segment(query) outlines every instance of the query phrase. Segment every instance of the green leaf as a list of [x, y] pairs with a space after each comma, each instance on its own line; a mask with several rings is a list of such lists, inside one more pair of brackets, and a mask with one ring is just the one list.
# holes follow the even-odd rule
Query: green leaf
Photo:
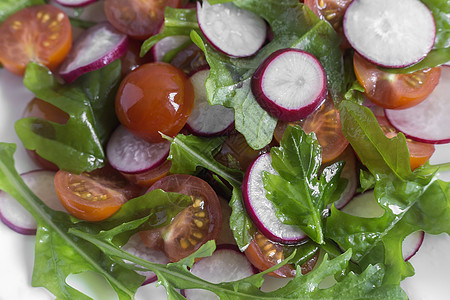
[[45, 0], [2, 0], [0, 3], [0, 24], [9, 16], [18, 11], [26, 7], [34, 5], [45, 4]]
[[57, 107], [69, 115], [69, 119], [66, 124], [58, 124], [38, 118], [26, 118], [18, 120], [15, 125], [17, 134], [27, 149], [34, 150], [44, 158], [53, 162], [61, 169], [67, 170], [76, 173], [80, 173], [84, 171], [91, 171], [105, 165], [105, 154], [103, 148], [111, 132], [118, 123], [115, 113], [114, 102], [116, 89], [120, 80], [120, 61], [118, 60], [101, 69], [90, 72], [80, 77], [73, 83], [69, 85], [63, 85], [57, 82], [49, 70], [42, 66], [34, 63], [28, 65], [24, 80], [24, 84], [39, 98]]
[[[190, 205], [191, 200], [177, 194], [166, 194], [159, 191], [150, 194], [135, 201], [131, 200], [122, 206], [120, 214], [112, 218], [110, 223], [101, 223], [72, 222], [73, 218], [66, 213], [54, 211], [47, 207], [25, 184], [14, 168], [13, 154], [16, 147], [12, 144], [0, 143], [0, 189], [10, 194], [34, 217], [38, 225], [36, 237], [35, 254], [32, 281], [32, 285], [45, 287], [59, 299], [90, 299], [66, 283], [66, 277], [70, 274], [76, 274], [88, 271], [92, 271], [101, 274], [117, 292], [119, 299], [133, 299], [137, 289], [145, 279], [127, 267], [117, 265], [115, 261], [106, 256], [95, 246], [70, 234], [69, 230], [76, 228], [88, 232], [95, 233], [100, 231], [105, 226], [113, 226], [120, 223], [122, 227], [120, 231], [116, 230], [115, 235], [124, 235], [124, 229], [129, 230], [128, 235], [134, 234], [132, 230], [147, 220], [146, 226], [154, 227], [169, 222], [171, 217], [184, 206]], [[168, 216], [159, 222], [154, 222], [156, 213], [160, 216]], [[149, 215], [141, 214], [145, 209]], [[134, 223], [134, 227], [129, 225]]]
[[342, 162], [336, 163], [324, 169], [319, 179], [319, 171], [321, 164], [321, 148], [313, 132], [308, 135], [299, 127], [287, 126], [279, 147], [272, 147], [271, 152], [272, 165], [279, 175], [263, 172], [263, 180], [267, 198], [273, 203], [279, 219], [285, 224], [298, 226], [314, 241], [319, 244], [324, 244], [322, 213], [339, 183], [339, 177], [343, 166]]

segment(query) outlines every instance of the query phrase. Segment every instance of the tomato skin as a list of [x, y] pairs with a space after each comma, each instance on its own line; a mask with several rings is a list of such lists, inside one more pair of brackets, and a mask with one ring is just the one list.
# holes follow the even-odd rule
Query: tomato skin
[[66, 171], [60, 170], [55, 174], [55, 189], [60, 200], [63, 205], [71, 215], [82, 220], [91, 221], [100, 221], [106, 219], [117, 211], [127, 200], [139, 195], [139, 190], [129, 185], [127, 181], [117, 173], [110, 167], [96, 170], [90, 173], [73, 174]]
[[17, 75], [22, 76], [28, 63], [32, 61], [39, 63], [47, 67], [51, 70], [55, 70], [62, 62], [67, 55], [72, 45], [72, 31], [69, 19], [66, 14], [54, 6], [45, 4], [32, 6], [23, 9], [8, 17], [0, 26], [0, 61], [6, 69]]
[[175, 262], [195, 252], [201, 245], [210, 240], [217, 240], [221, 231], [222, 221], [222, 211], [220, 202], [218, 197], [214, 190], [204, 181], [197, 177], [189, 175], [175, 174], [163, 178], [152, 185], [149, 191], [156, 189], [161, 189], [168, 192], [176, 192], [191, 196], [193, 200], [192, 205], [188, 207], [178, 214], [170, 224], [161, 228], [140, 232], [140, 235], [145, 245], [150, 248], [154, 248], [163, 250], [169, 259]]
[[118, 30], [136, 39], [144, 40], [152, 35], [157, 33], [163, 22], [164, 16], [164, 11], [166, 6], [177, 8], [181, 5], [181, 0], [148, 0], [144, 1], [140, 0], [130, 0], [126, 1], [120, 0], [104, 0], [104, 9], [107, 20]]
[[353, 58], [354, 65], [354, 69], [358, 82], [364, 87], [367, 98], [374, 103], [384, 108], [391, 109], [404, 109], [418, 104], [424, 100], [434, 89], [439, 82], [441, 71], [440, 67], [421, 70], [408, 74], [391, 74], [378, 69], [375, 65], [361, 57], [356, 52]]
[[171, 161], [167, 160], [160, 165], [145, 172], [132, 174], [128, 173], [121, 173], [126, 179], [132, 183], [144, 188], [149, 188], [156, 182], [169, 174], [171, 166]]
[[140, 66], [146, 63], [152, 62], [154, 60], [148, 52], [144, 57], [140, 57], [140, 53], [142, 42], [137, 40], [131, 39], [130, 37], [128, 45], [128, 49], [126, 53], [121, 57], [121, 73], [123, 77]]
[[194, 101], [194, 93], [192, 84], [183, 72], [170, 64], [159, 62], [142, 65], [127, 75], [123, 80], [116, 95], [116, 113], [121, 123], [130, 131], [136, 135], [150, 142], [160, 142], [164, 141], [160, 132], [173, 137], [183, 128], [192, 110]]

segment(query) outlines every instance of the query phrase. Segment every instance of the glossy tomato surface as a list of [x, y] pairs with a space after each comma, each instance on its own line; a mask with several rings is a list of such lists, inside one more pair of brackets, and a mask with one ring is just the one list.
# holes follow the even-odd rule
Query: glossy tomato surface
[[142, 57], [140, 57], [140, 52], [142, 44], [142, 41], [137, 40], [133, 39], [128, 39], [128, 49], [126, 53], [121, 57], [121, 70], [122, 76], [126, 75], [137, 68], [142, 65], [153, 61], [153, 59], [149, 53]]
[[175, 8], [180, 6], [180, 0], [148, 0], [144, 1], [140, 0], [104, 0], [104, 9], [106, 17], [111, 24], [118, 30], [134, 38], [142, 40], [146, 39], [152, 35], [157, 33], [163, 22], [164, 16], [164, 11], [166, 6], [175, 7]]
[[[38, 98], [33, 98], [27, 105], [25, 108], [22, 116], [25, 118], [28, 117], [35, 117], [43, 119], [60, 124], [65, 124], [69, 119], [69, 115], [65, 112], [51, 104], [45, 101]], [[43, 158], [39, 155], [33, 150], [27, 150], [27, 153], [37, 165], [45, 169], [57, 171], [59, 168], [53, 163]]]
[[439, 82], [441, 72], [440, 67], [426, 69], [407, 74], [394, 74], [385, 72], [377, 68], [377, 66], [366, 60], [356, 53], [353, 58], [354, 65], [354, 69], [358, 82], [364, 87], [367, 98], [374, 103], [384, 108], [391, 109], [404, 109], [418, 104], [424, 100], [434, 89]]
[[105, 219], [113, 214], [128, 200], [139, 195], [139, 190], [132, 186], [117, 172], [110, 167], [95, 170], [89, 173], [74, 174], [66, 171], [60, 170], [55, 174], [55, 188], [60, 201], [70, 214], [80, 219], [88, 221], [100, 221]]
[[221, 232], [222, 218], [222, 214], [221, 205], [218, 197], [214, 190], [204, 181], [197, 177], [189, 175], [176, 174], [165, 177], [153, 184], [149, 190], [160, 189], [169, 192], [176, 192], [191, 196], [192, 201], [192, 205], [180, 212], [169, 225], [162, 228], [139, 232], [144, 243], [150, 248], [157, 248], [162, 249], [171, 261], [177, 261], [195, 252], [201, 245], [210, 240], [216, 240]]
[[26, 67], [29, 62], [36, 62], [46, 66], [51, 70], [55, 70], [68, 54], [72, 44], [72, 31], [69, 19], [66, 14], [54, 6], [50, 5], [35, 5], [21, 10], [7, 18], [0, 26], [0, 61], [3, 66], [10, 71], [20, 76], [23, 75]]
[[127, 75], [123, 80], [116, 95], [116, 112], [120, 122], [130, 131], [136, 135], [150, 142], [162, 142], [164, 140], [160, 133], [170, 136], [175, 136], [184, 126], [193, 108], [194, 98], [193, 86], [183, 72], [170, 64], [160, 62], [144, 64]]

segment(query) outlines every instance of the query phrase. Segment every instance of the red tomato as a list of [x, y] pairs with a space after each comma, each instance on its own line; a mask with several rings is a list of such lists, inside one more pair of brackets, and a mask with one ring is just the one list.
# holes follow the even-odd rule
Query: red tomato
[[[29, 117], [35, 117], [43, 119], [54, 122], [60, 124], [65, 124], [69, 119], [69, 115], [63, 111], [58, 108], [47, 102], [37, 98], [33, 98], [27, 105], [25, 108], [23, 115], [24, 118]], [[42, 168], [57, 171], [59, 168], [53, 163], [43, 158], [34, 151], [30, 150], [27, 150], [27, 153], [36, 164]]]
[[199, 70], [208, 67], [208, 64], [204, 53], [199, 47], [194, 44], [191, 44], [176, 54], [170, 63], [180, 69], [188, 75], [190, 75]]
[[145, 172], [132, 174], [128, 173], [121, 173], [126, 179], [132, 183], [144, 188], [148, 188], [157, 181], [162, 178], [168, 175], [171, 167], [171, 161], [167, 160], [160, 165]]
[[302, 121], [286, 123], [282, 121], [278, 123], [273, 136], [280, 142], [285, 129], [288, 124], [295, 125], [300, 125], [304, 131], [308, 134], [313, 131], [315, 132], [318, 141], [322, 148], [322, 162], [325, 163], [331, 161], [340, 155], [345, 150], [349, 143], [342, 133], [339, 112], [334, 106], [333, 103], [329, 97], [319, 108]]
[[72, 29], [68, 18], [66, 14], [54, 6], [50, 5], [36, 5], [21, 10], [7, 18], [0, 26], [0, 61], [6, 69], [20, 76], [22, 76], [28, 63], [32, 61], [42, 64], [53, 70], [62, 62], [70, 50], [72, 43]]
[[[260, 233], [256, 231], [255, 235], [250, 244], [245, 251], [245, 254], [249, 260], [255, 267], [261, 271], [264, 271], [283, 261], [285, 259], [283, 246], [270, 240]], [[291, 265], [288, 264], [268, 274], [272, 276], [284, 278], [295, 277], [295, 268]], [[301, 266], [302, 274], [305, 274], [311, 271], [315, 265], [318, 259], [318, 252], [310, 258], [310, 259]]]
[[181, 0], [148, 0], [144, 1], [140, 0], [130, 0], [126, 1], [120, 0], [104, 0], [104, 9], [107, 20], [118, 30], [136, 39], [144, 40], [152, 35], [157, 33], [163, 22], [164, 18], [164, 11], [166, 6], [174, 7], [176, 8], [180, 6]]
[[143, 65], [128, 74], [121, 83], [118, 91], [116, 95], [116, 112], [120, 122], [130, 131], [136, 135], [150, 142], [160, 142], [164, 140], [159, 132], [169, 136], [175, 136], [184, 126], [193, 108], [194, 97], [193, 86], [183, 72], [170, 64], [158, 62]]
[[[421, 166], [427, 162], [435, 151], [435, 148], [433, 144], [423, 143], [412, 140], [408, 138], [406, 140], [410, 156], [410, 160], [411, 170], [413, 170]], [[376, 116], [380, 126], [386, 137], [391, 138], [395, 137], [398, 133], [384, 116]]]
[[435, 68], [421, 70], [408, 74], [393, 74], [385, 72], [377, 68], [377, 66], [366, 60], [359, 55], [355, 53], [353, 60], [355, 73], [358, 81], [364, 87], [367, 98], [376, 104], [384, 108], [393, 109], [404, 109], [416, 105], [424, 100], [434, 89], [439, 82], [441, 71], [439, 67]]
[[145, 245], [150, 248], [157, 248], [163, 250], [167, 256], [172, 261], [177, 261], [195, 252], [201, 245], [210, 240], [216, 240], [221, 232], [222, 216], [222, 211], [218, 196], [212, 188], [204, 181], [198, 177], [187, 175], [177, 174], [164, 177], [153, 185], [149, 190], [160, 189], [169, 192], [175, 192], [189, 195], [192, 199], [192, 205], [180, 212], [169, 225], [162, 228], [140, 232], [141, 237]]
[[144, 57], [140, 57], [140, 53], [142, 42], [137, 40], [131, 39], [127, 39], [129, 40], [128, 49], [126, 53], [121, 57], [121, 71], [123, 77], [141, 65], [154, 61], [151, 56], [148, 52]]
[[116, 171], [110, 167], [106, 167], [89, 173], [73, 174], [59, 169], [55, 176], [55, 188], [61, 202], [70, 214], [80, 219], [90, 221], [100, 221], [105, 219], [113, 214], [128, 200], [139, 195], [139, 190], [132, 186]]

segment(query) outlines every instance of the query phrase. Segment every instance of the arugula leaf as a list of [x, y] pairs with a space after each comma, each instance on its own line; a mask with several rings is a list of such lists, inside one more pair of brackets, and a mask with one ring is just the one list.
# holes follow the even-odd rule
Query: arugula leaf
[[2, 0], [0, 3], [0, 24], [9, 16], [18, 11], [26, 7], [34, 5], [45, 4], [45, 0]]
[[274, 204], [279, 219], [285, 224], [298, 226], [314, 241], [319, 244], [324, 244], [322, 213], [338, 185], [340, 173], [344, 162], [339, 162], [325, 168], [320, 177], [318, 176], [321, 163], [321, 148], [313, 132], [308, 135], [298, 126], [287, 126], [279, 147], [273, 147], [271, 151], [272, 165], [279, 175], [263, 172], [263, 180], [267, 198]]
[[[115, 261], [102, 254], [100, 250], [87, 242], [69, 234], [69, 229], [74, 228], [88, 232], [97, 232], [103, 228], [103, 223], [72, 222], [73, 218], [66, 213], [54, 211], [47, 207], [25, 184], [14, 168], [13, 154], [16, 148], [14, 144], [0, 143], [0, 189], [8, 193], [12, 196], [32, 214], [38, 224], [38, 228], [36, 236], [35, 257], [32, 280], [32, 285], [45, 287], [59, 299], [90, 299], [66, 283], [66, 277], [70, 274], [76, 274], [88, 271], [98, 272], [107, 280], [117, 293], [120, 299], [133, 299], [134, 294], [145, 278], [127, 268], [117, 265]], [[138, 200], [130, 201], [123, 205], [118, 216], [115, 216], [109, 225], [113, 226], [115, 222], [128, 224], [134, 222], [139, 224], [154, 219], [154, 213], [158, 212], [159, 216], [165, 215], [164, 222], [160, 223], [148, 223], [144, 226], [154, 226], [163, 225], [170, 222], [172, 216], [191, 203], [190, 198], [176, 194], [167, 194], [160, 191], [156, 193], [150, 193]], [[145, 210], [149, 214], [145, 216], [141, 213]], [[134, 211], [140, 212], [135, 216]], [[129, 236], [134, 232], [130, 231]]]
[[112, 131], [118, 123], [114, 107], [115, 92], [120, 80], [120, 61], [118, 60], [101, 69], [85, 74], [69, 85], [61, 85], [45, 67], [32, 62], [28, 65], [24, 79], [24, 84], [39, 98], [57, 107], [68, 114], [70, 118], [66, 124], [58, 124], [38, 118], [26, 118], [18, 120], [14, 126], [17, 134], [26, 148], [32, 150], [36, 150], [38, 154], [56, 164], [59, 168], [76, 173], [80, 173], [84, 171], [91, 171], [104, 165], [105, 157], [103, 146]]

